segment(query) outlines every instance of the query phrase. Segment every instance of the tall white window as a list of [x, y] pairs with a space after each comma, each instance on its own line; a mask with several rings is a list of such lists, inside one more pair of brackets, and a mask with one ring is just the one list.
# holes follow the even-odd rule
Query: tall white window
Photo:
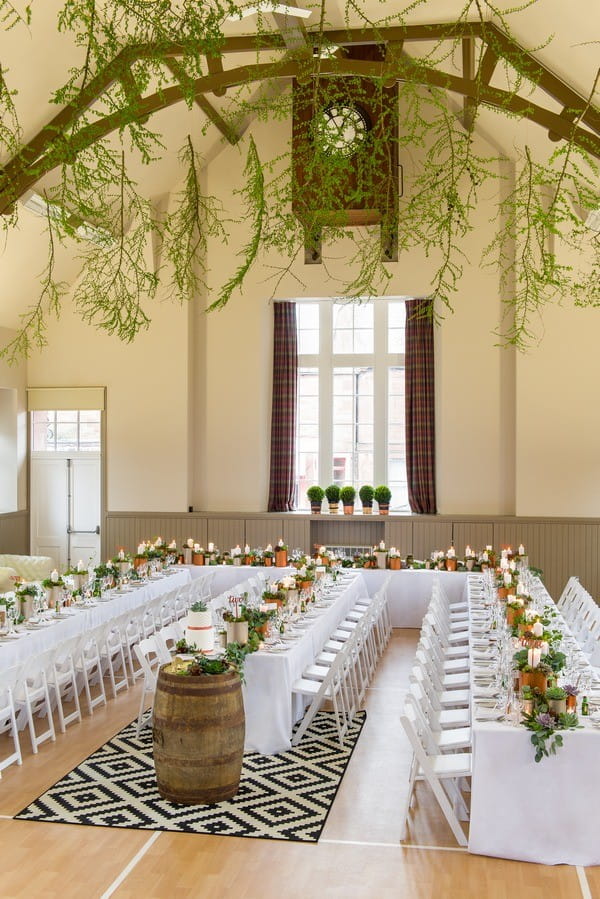
[[101, 434], [100, 429], [101, 413], [97, 410], [53, 410], [49, 411], [32, 411], [32, 452], [44, 451], [66, 452], [79, 451], [99, 452], [101, 447]]
[[298, 354], [298, 405], [296, 455], [298, 508], [309, 508], [305, 490], [314, 483], [325, 487], [332, 483], [355, 486], [387, 484], [392, 492], [391, 509], [408, 510], [405, 458], [404, 395], [404, 353], [405, 309], [404, 300], [379, 299], [361, 304], [327, 300], [301, 301], [297, 303]]

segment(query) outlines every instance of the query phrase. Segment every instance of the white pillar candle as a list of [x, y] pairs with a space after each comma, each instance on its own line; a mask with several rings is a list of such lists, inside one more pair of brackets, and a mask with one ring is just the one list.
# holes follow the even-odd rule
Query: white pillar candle
[[525, 593], [525, 586], [523, 581], [519, 579], [517, 586], [517, 594], [520, 595], [524, 595]]
[[194, 542], [193, 538], [188, 538], [187, 543], [188, 548], [193, 549], [195, 545]]
[[455, 558], [456, 554], [454, 546], [453, 545], [448, 549], [447, 556], [449, 558]]
[[543, 632], [543, 626], [542, 622], [538, 620], [533, 624], [532, 628], [532, 632], [534, 636], [538, 638], [542, 636]]
[[532, 650], [533, 656], [533, 662], [532, 667], [537, 668], [540, 663], [541, 657], [541, 650], [539, 649], [534, 649]]
[[381, 551], [385, 551], [385, 542], [382, 540], [379, 545], [379, 550]]
[[542, 656], [547, 655], [549, 650], [549, 646], [548, 642], [544, 641], [540, 643], [540, 651]]
[[[267, 546], [265, 551], [270, 552], [272, 552], [272, 545], [269, 543]], [[209, 548], [210, 550], [210, 546], [209, 544]]]
[[528, 657], [528, 666], [530, 667], [534, 667], [533, 656], [534, 649], [529, 649], [527, 659]]
[[79, 560], [77, 564], [77, 570], [78, 572], [82, 572], [86, 570], [84, 565], [83, 560]]
[[470, 545], [467, 545], [465, 549], [465, 557], [470, 557], [472, 553], [472, 549], [471, 549]]
[[504, 571], [508, 570], [509, 566], [508, 560], [506, 556], [502, 556], [500, 560], [500, 568]]
[[[122, 549], [120, 549], [118, 555], [119, 560], [122, 561], [124, 560], [124, 550]], [[79, 569], [79, 566], [78, 567]]]
[[520, 544], [518, 550], [518, 554], [521, 556], [525, 555], [525, 549], [523, 544]]
[[208, 545], [208, 552], [210, 553], [214, 552], [214, 544], [213, 542], [209, 542]]
[[53, 582], [57, 582], [59, 578], [58, 572], [57, 569], [53, 569], [51, 573], [50, 578]]
[[194, 552], [198, 553], [200, 550], [200, 546], [198, 543], [194, 543], [193, 546], [193, 548]]
[[284, 545], [283, 539], [281, 537], [278, 542], [278, 547], [282, 548]]
[[250, 553], [250, 547], [247, 543], [244, 548], [244, 554], [247, 555]]
[[506, 587], [510, 587], [512, 584], [512, 574], [508, 571], [507, 570], [504, 574], [504, 583]]

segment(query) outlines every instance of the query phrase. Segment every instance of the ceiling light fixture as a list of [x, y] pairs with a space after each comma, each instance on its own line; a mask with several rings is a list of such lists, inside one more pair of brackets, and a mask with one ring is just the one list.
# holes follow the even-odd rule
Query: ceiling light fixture
[[312, 10], [305, 9], [278, 3], [267, 0], [259, 0], [258, 3], [243, 8], [240, 12], [226, 17], [231, 21], [238, 21], [261, 12], [264, 13], [275, 13], [291, 17], [304, 18], [309, 18], [312, 14]]

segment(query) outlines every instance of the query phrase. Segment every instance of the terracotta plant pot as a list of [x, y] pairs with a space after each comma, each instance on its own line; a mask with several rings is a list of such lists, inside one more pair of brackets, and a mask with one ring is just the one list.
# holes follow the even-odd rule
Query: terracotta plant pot
[[519, 683], [520, 689], [527, 685], [533, 689], [537, 688], [540, 692], [545, 693], [547, 688], [547, 676], [541, 672], [537, 671], [527, 672], [519, 672]]
[[501, 599], [505, 599], [508, 595], [508, 589], [505, 587], [498, 587], [497, 594], [498, 592], [498, 598]]
[[314, 514], [321, 514], [322, 503], [320, 502], [311, 502], [311, 513]]
[[275, 563], [276, 567], [287, 567], [288, 559], [287, 550], [283, 549], [279, 549], [275, 548]]
[[381, 501], [378, 505], [379, 514], [384, 515], [388, 515], [389, 513], [389, 503], [381, 503]]
[[449, 571], [456, 571], [457, 569], [457, 562], [456, 558], [450, 558], [446, 559], [446, 570]]
[[388, 565], [391, 570], [400, 570], [401, 568], [401, 559], [399, 558], [390, 558], [388, 561]]
[[137, 569], [142, 566], [146, 564], [148, 560], [144, 557], [136, 556], [133, 563], [134, 564], [134, 568]]
[[547, 699], [548, 704], [549, 712], [557, 717], [561, 714], [565, 714], [567, 710], [567, 703], [566, 699]]
[[354, 511], [354, 504], [350, 505], [344, 505], [343, 508], [343, 513], [346, 515], [353, 515]]
[[523, 614], [522, 609], [517, 610], [507, 607], [506, 610], [506, 618], [507, 624], [511, 627], [515, 626], [517, 619]]
[[263, 562], [264, 566], [268, 567], [272, 567], [273, 563], [273, 558], [271, 557], [264, 557]]
[[566, 709], [570, 712], [575, 713], [577, 709], [577, 697], [573, 695], [567, 695], [566, 700]]
[[192, 564], [196, 565], [201, 566], [205, 565], [205, 555], [202, 553], [193, 552], [192, 557]]
[[269, 634], [270, 626], [270, 622], [268, 621], [260, 626], [255, 628], [256, 632], [260, 634], [266, 638]]
[[235, 642], [241, 645], [245, 645], [248, 641], [248, 621], [241, 621], [239, 622], [226, 622], [227, 634], [227, 642], [230, 643]]

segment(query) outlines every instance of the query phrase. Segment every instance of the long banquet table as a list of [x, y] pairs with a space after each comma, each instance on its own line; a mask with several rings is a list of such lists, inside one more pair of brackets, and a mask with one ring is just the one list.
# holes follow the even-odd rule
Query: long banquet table
[[247, 656], [244, 664], [245, 680], [243, 690], [246, 719], [245, 750], [271, 755], [290, 749], [293, 724], [302, 717], [304, 706], [301, 697], [292, 698], [292, 685], [302, 674], [307, 665], [312, 664], [337, 626], [360, 597], [366, 595], [366, 587], [360, 572], [352, 572], [331, 589], [332, 602], [323, 607], [310, 607], [305, 631], [283, 651], [271, 651], [266, 648]]
[[65, 617], [58, 620], [53, 620], [46, 626], [40, 626], [33, 630], [20, 629], [21, 635], [18, 639], [3, 638], [0, 642], [0, 672], [49, 650], [61, 643], [93, 629], [128, 612], [133, 612], [150, 602], [190, 582], [190, 572], [183, 567], [166, 575], [149, 581], [127, 593], [113, 593], [110, 599], [96, 602], [94, 606], [74, 607], [64, 610]]
[[[473, 715], [473, 767], [469, 843], [469, 851], [476, 854], [547, 864], [600, 865], [600, 779], [597, 774], [600, 757], [600, 730], [594, 728], [589, 718], [580, 718], [581, 730], [563, 732], [564, 744], [555, 755], [536, 763], [530, 733], [526, 728], [502, 721], [480, 721]], [[480, 579], [470, 575], [468, 593], [471, 601], [473, 589]], [[558, 617], [560, 629], [568, 633], [567, 625]], [[550, 597], [546, 594], [546, 604], [552, 603]]]
[[[400, 628], [420, 628], [431, 597], [433, 577], [439, 579], [451, 603], [461, 600], [465, 590], [467, 574], [463, 572], [453, 572], [418, 569], [393, 571], [374, 569], [342, 569], [348, 571], [355, 571], [362, 575], [369, 596], [373, 596], [390, 574], [388, 593], [392, 626]], [[213, 571], [214, 580], [211, 588], [213, 595], [233, 589], [243, 581], [259, 571], [267, 575], [270, 580], [284, 576], [295, 569], [289, 568], [238, 566], [192, 566], [187, 566], [193, 579], [209, 576]]]

